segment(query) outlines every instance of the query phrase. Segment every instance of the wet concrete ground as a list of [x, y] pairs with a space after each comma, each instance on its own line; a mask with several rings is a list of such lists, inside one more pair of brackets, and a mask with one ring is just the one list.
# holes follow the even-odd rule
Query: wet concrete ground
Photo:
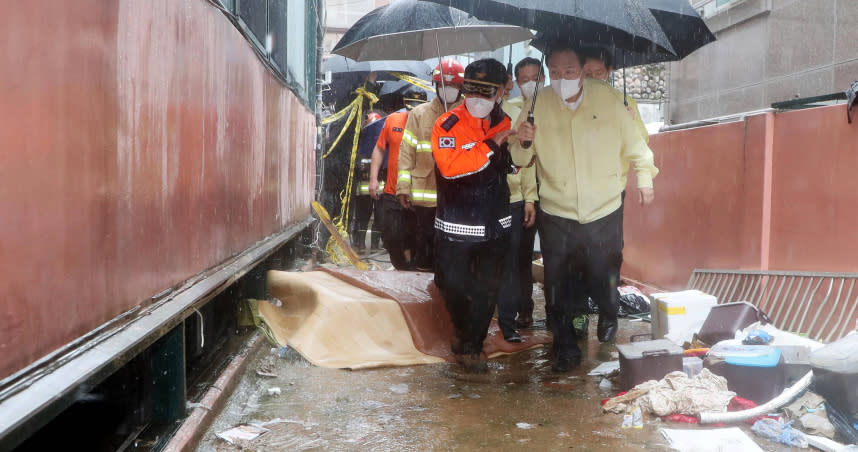
[[[399, 451], [495, 449], [500, 450], [670, 450], [658, 428], [698, 428], [683, 424], [668, 424], [646, 416], [643, 430], [621, 429], [622, 415], [601, 413], [600, 400], [617, 394], [616, 386], [607, 391], [599, 388], [600, 379], [585, 374], [601, 362], [616, 359], [616, 345], [599, 343], [595, 336], [595, 321], [593, 317], [589, 340], [581, 343], [585, 356], [582, 365], [565, 376], [551, 373], [547, 347], [491, 360], [489, 375], [463, 374], [454, 363], [354, 371], [319, 368], [310, 364], [294, 352], [283, 358], [271, 355], [267, 347], [254, 357], [226, 407], [203, 437], [197, 451], [359, 450]], [[242, 423], [266, 423], [269, 431], [255, 440], [231, 445], [216, 437], [215, 433]], [[630, 335], [649, 331], [650, 324], [622, 319], [618, 342], [626, 343]], [[766, 451], [791, 450], [754, 437], [746, 425], [741, 427]], [[542, 299], [538, 297], [536, 318], [544, 318]], [[268, 395], [268, 388], [280, 387], [281, 395]], [[276, 377], [257, 376], [257, 369], [273, 373]]]

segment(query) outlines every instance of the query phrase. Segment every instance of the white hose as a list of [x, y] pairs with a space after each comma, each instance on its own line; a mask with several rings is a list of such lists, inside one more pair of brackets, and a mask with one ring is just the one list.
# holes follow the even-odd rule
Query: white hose
[[701, 424], [720, 423], [720, 422], [727, 423], [737, 422], [772, 412], [780, 408], [788, 403], [803, 391], [810, 385], [813, 375], [813, 371], [810, 371], [791, 387], [784, 390], [780, 395], [768, 402], [751, 409], [733, 412], [703, 412], [698, 415]]

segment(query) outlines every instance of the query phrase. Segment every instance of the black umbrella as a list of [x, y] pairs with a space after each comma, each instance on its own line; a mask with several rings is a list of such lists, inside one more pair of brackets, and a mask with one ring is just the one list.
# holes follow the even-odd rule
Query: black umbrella
[[682, 59], [701, 47], [716, 39], [696, 10], [690, 4], [687, 0], [643, 0], [644, 5], [648, 8], [660, 25], [671, 44], [678, 59]]
[[[425, 80], [428, 80], [432, 70], [430, 65], [422, 61], [406, 60], [363, 61], [359, 62], [354, 60], [340, 55], [332, 55], [323, 61], [322, 70], [323, 73], [330, 72], [333, 74], [339, 73], [358, 72], [392, 72], [407, 73], [418, 77]], [[393, 81], [396, 78], [388, 78]]]
[[417, 86], [407, 81], [398, 80], [398, 81], [384, 81], [378, 95], [382, 96], [388, 95], [396, 93], [403, 94], [411, 89], [421, 89], [427, 93], [427, 96], [434, 96], [434, 91], [425, 89], [427, 88]]
[[434, 3], [417, 0], [396, 0], [391, 4], [375, 9], [361, 18], [347, 31], [331, 52], [361, 61], [380, 59], [425, 59], [438, 56], [442, 50], [446, 55], [495, 50], [506, 45], [530, 39], [532, 35], [529, 30], [509, 25], [487, 23], [476, 19], [459, 10]]
[[544, 52], [551, 43], [559, 40], [582, 47], [593, 46], [603, 48], [609, 52], [615, 69], [661, 62], [681, 60], [696, 50], [716, 39], [696, 10], [685, 0], [642, 0], [642, 4], [647, 7], [658, 23], [673, 48], [673, 52], [668, 52], [663, 49], [651, 47], [642, 51], [607, 45], [591, 40], [563, 37], [559, 31], [552, 31], [538, 34], [530, 44], [536, 48]]
[[652, 13], [638, 0], [431, 0], [431, 1], [463, 10], [483, 20], [494, 21], [516, 25], [545, 32], [561, 34], [571, 40], [594, 43], [643, 52], [650, 50], [653, 46], [669, 53], [676, 53]]
[[323, 87], [322, 100], [324, 104], [332, 104], [345, 97], [351, 95], [355, 88], [363, 85], [368, 75], [372, 72], [376, 72], [376, 81], [399, 81], [400, 79], [390, 73], [402, 73], [415, 76], [428, 82], [431, 73], [432, 67], [424, 61], [402, 60], [378, 61], [360, 62], [338, 55], [333, 55], [325, 59], [322, 66], [322, 72], [331, 74], [329, 83]]
[[[430, 0], [438, 3], [461, 9], [483, 20], [494, 21], [516, 25], [560, 36], [575, 47], [585, 43], [593, 43], [642, 52], [654, 51], [675, 53], [669, 41], [651, 12], [641, 4], [640, 0]], [[533, 111], [539, 89], [534, 94], [527, 118], [528, 122], [533, 123]], [[522, 142], [525, 148], [530, 147], [530, 142]]]

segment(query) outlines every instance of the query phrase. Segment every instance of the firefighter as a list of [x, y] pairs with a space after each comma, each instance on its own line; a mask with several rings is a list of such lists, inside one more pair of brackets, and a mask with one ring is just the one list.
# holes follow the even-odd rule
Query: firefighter
[[465, 99], [463, 104], [442, 115], [434, 125], [430, 143], [435, 161], [438, 192], [434, 264], [435, 282], [444, 298], [454, 325], [453, 351], [466, 371], [481, 373], [488, 370], [481, 350], [496, 304], [508, 247], [508, 238], [511, 222], [507, 176], [513, 170], [506, 142], [512, 122], [499, 106], [508, 76], [503, 64], [493, 59], [482, 59], [469, 64], [464, 73], [462, 88]]
[[437, 200], [435, 166], [430, 141], [434, 123], [447, 109], [457, 106], [461, 97], [460, 89], [463, 78], [464, 67], [457, 60], [445, 59], [433, 70], [433, 79], [436, 89], [437, 97], [430, 102], [415, 108], [409, 114], [399, 152], [396, 194], [403, 209], [413, 210], [416, 218], [416, 233], [415, 266], [417, 270], [432, 271], [432, 261], [435, 213]]
[[[414, 254], [416, 227], [416, 218], [414, 212], [402, 207], [396, 197], [397, 166], [399, 151], [409, 111], [415, 107], [426, 102], [426, 93], [417, 88], [412, 88], [403, 93], [405, 108], [391, 114], [385, 118], [385, 124], [373, 151], [370, 172], [369, 193], [381, 206], [382, 229], [384, 238], [384, 246], [388, 252], [393, 266], [398, 270], [414, 270], [413, 259]], [[379, 182], [379, 170], [387, 162], [386, 182]]]

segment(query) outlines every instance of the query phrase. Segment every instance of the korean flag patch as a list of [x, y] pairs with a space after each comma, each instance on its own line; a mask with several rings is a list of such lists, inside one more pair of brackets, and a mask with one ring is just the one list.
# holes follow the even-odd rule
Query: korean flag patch
[[444, 149], [455, 149], [456, 147], [455, 141], [455, 137], [448, 137], [444, 136], [446, 137], [439, 137], [439, 141], [438, 144], [439, 148]]

